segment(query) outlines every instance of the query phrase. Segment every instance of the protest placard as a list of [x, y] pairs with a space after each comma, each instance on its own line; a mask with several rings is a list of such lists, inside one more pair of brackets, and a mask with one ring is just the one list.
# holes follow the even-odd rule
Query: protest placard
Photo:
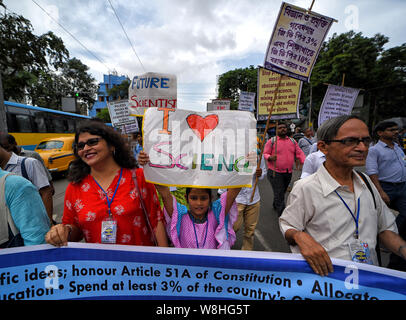
[[283, 2], [281, 6], [277, 21], [268, 45], [265, 57], [264, 67], [273, 71], [304, 81], [309, 81], [312, 69], [316, 61], [322, 44], [331, 26], [333, 19], [314, 12], [309, 12], [305, 9]]
[[242, 111], [248, 111], [252, 112], [254, 110], [255, 92], [251, 92], [241, 91], [240, 93], [239, 100], [239, 104], [238, 109]]
[[345, 260], [333, 259], [334, 272], [324, 277], [315, 274], [300, 254], [265, 252], [245, 252], [237, 250], [194, 249], [75, 243], [69, 242], [67, 247], [57, 248], [50, 245], [42, 245], [0, 250], [0, 300], [51, 300], [74, 299], [193, 299], [282, 300], [406, 300], [406, 273]]
[[[299, 118], [299, 102], [302, 86], [302, 82], [299, 80], [285, 76], [283, 78], [279, 83], [280, 74], [258, 67], [258, 79], [257, 112], [257, 120], [265, 120], [268, 118], [272, 104], [274, 103], [271, 116], [271, 120], [286, 119]], [[275, 90], [277, 91], [275, 96]]]
[[143, 116], [145, 110], [152, 107], [162, 107], [175, 109], [177, 106], [177, 79], [175, 75], [149, 72], [138, 76], [134, 76], [129, 87], [129, 110], [131, 116]]
[[256, 152], [256, 120], [252, 113], [243, 111], [223, 111], [197, 112], [186, 110], [176, 110], [168, 108], [152, 108], [145, 111], [143, 125], [144, 149], [149, 155], [151, 162], [144, 166], [144, 173], [147, 181], [170, 186], [189, 186], [213, 188], [251, 186], [253, 173], [256, 165], [256, 156], [250, 160], [245, 157], [250, 153]]
[[130, 116], [128, 108], [128, 100], [120, 100], [118, 101], [112, 101], [107, 103], [109, 113], [112, 125], [112, 126], [117, 127], [123, 126], [125, 124], [131, 124], [137, 121], [136, 120], [135, 118]]
[[320, 127], [321, 124], [328, 119], [342, 115], [346, 115], [351, 114], [353, 107], [359, 93], [360, 89], [353, 88], [334, 85], [329, 84], [320, 109], [318, 119], [318, 126]]
[[226, 99], [212, 99], [212, 102], [207, 104], [207, 111], [222, 110], [230, 110], [230, 100]]

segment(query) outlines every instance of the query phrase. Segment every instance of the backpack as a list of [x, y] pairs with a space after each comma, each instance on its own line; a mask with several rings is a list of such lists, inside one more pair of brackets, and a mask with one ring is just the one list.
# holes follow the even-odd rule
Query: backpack
[[12, 218], [11, 214], [6, 202], [5, 197], [5, 184], [7, 176], [15, 174], [9, 173], [0, 178], [0, 248], [6, 248], [24, 246], [24, 241]]

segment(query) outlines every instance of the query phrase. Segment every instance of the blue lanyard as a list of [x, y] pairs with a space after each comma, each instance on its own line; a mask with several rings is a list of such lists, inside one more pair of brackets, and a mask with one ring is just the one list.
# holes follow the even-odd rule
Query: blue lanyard
[[[197, 236], [196, 228], [195, 227], [195, 221], [193, 216], [189, 212], [191, 218], [194, 230], [196, 244], [198, 249], [199, 249], [199, 244]], [[204, 248], [207, 237], [208, 230], [208, 226], [209, 222], [207, 217], [206, 223], [206, 227], [204, 241], [202, 247], [203, 248]]]
[[358, 198], [357, 212], [355, 217], [352, 211], [348, 206], [344, 200], [336, 190], [335, 192], [344, 204], [350, 213], [354, 221], [356, 226], [356, 230], [354, 236], [357, 240], [359, 236], [359, 223], [360, 205], [360, 198]]
[[107, 194], [97, 181], [92, 177], [93, 179], [102, 191], [105, 194], [108, 207], [109, 218], [110, 217], [112, 217], [111, 210], [110, 208], [115, 196], [119, 186], [122, 176], [123, 169], [121, 168], [119, 179], [116, 186], [114, 193], [110, 201], [109, 198]]

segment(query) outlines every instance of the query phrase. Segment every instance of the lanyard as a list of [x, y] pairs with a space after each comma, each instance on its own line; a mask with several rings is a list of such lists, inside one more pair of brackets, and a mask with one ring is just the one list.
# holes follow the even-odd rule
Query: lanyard
[[108, 209], [109, 217], [111, 218], [112, 216], [110, 208], [115, 196], [119, 186], [121, 180], [123, 169], [121, 168], [120, 174], [115, 190], [113, 195], [110, 201], [109, 198], [107, 194], [97, 181], [92, 177], [93, 179], [102, 191], [105, 194], [108, 207]]
[[[195, 226], [195, 220], [191, 213], [190, 215], [192, 222], [194, 230], [196, 244], [198, 249], [199, 249], [199, 244], [197, 236], [197, 234]], [[206, 227], [204, 241], [202, 247], [203, 248], [204, 248], [207, 237], [208, 230], [208, 226], [209, 222], [207, 218], [206, 223]]]
[[359, 236], [359, 223], [360, 205], [360, 198], [358, 198], [358, 200], [356, 216], [354, 215], [352, 211], [344, 200], [336, 190], [335, 192], [344, 204], [350, 213], [354, 221], [356, 226], [356, 230], [354, 236], [357, 240]]

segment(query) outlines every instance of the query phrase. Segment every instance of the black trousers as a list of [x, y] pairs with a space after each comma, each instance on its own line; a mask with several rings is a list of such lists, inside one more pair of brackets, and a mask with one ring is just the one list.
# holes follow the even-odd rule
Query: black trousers
[[267, 173], [267, 177], [270, 182], [273, 190], [274, 196], [273, 206], [279, 217], [285, 208], [285, 194], [290, 183], [292, 177], [292, 173], [287, 173], [289, 172], [283, 173], [276, 172], [274, 177], [274, 171], [268, 169]]

